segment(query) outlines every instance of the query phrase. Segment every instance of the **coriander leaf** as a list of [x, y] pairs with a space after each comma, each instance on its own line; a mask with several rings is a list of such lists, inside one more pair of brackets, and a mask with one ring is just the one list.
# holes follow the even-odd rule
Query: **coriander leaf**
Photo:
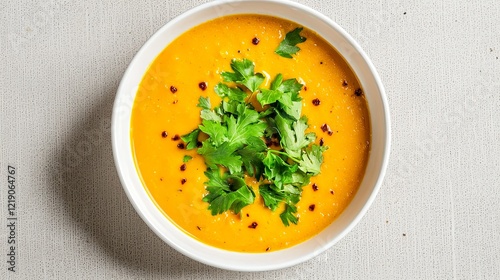
[[293, 182], [292, 174], [298, 170], [298, 165], [296, 164], [291, 165], [286, 162], [279, 156], [270, 150], [268, 150], [267, 154], [263, 161], [264, 167], [264, 173], [267, 179], [275, 184], [277, 188], [277, 191], [282, 191], [285, 185], [290, 184]]
[[234, 213], [238, 214], [244, 206], [254, 203], [255, 196], [254, 192], [247, 186], [242, 178], [235, 176], [228, 176], [228, 180], [232, 183], [231, 187], [231, 191], [223, 190], [220, 188], [214, 191], [218, 196], [210, 194], [204, 197], [203, 200], [210, 203], [208, 209], [211, 210], [211, 214], [214, 215], [220, 214], [228, 210], [232, 210]]
[[277, 90], [273, 90], [261, 89], [259, 93], [258, 93], [256, 97], [260, 104], [263, 106], [274, 103], [275, 102], [282, 97], [283, 93], [282, 92]]
[[246, 93], [242, 90], [236, 87], [237, 88], [231, 88], [226, 85], [222, 83], [220, 83], [216, 85], [214, 89], [215, 91], [221, 98], [228, 97], [229, 100], [234, 100], [240, 102], [244, 102], [247, 96], [247, 93]]
[[320, 173], [320, 168], [323, 161], [323, 157], [322, 153], [329, 148], [325, 146], [321, 146], [314, 144], [304, 152], [303, 151], [302, 159], [299, 163], [299, 169], [306, 173], [310, 174], [314, 176]]
[[198, 100], [199, 104], [198, 102], [197, 107], [199, 107], [205, 109], [211, 109], [211, 105], [209, 97], [203, 97], [199, 96], [201, 97]]
[[186, 163], [192, 159], [192, 156], [186, 155], [183, 157], [183, 162]]
[[230, 187], [227, 181], [227, 174], [221, 175], [220, 169], [210, 170], [210, 169], [205, 172], [206, 177], [209, 179], [206, 183], [206, 189], [209, 193], [202, 200], [209, 203], [219, 196], [231, 191]]
[[204, 110], [201, 110], [200, 116], [202, 119], [217, 122], [222, 122], [222, 120], [220, 116], [218, 114], [211, 110], [207, 109], [202, 109]]
[[244, 166], [249, 176], [255, 177], [258, 181], [260, 179], [263, 173], [264, 167], [262, 161], [264, 159], [264, 155], [262, 152], [266, 150], [267, 147], [262, 139], [258, 137], [251, 137], [247, 142], [249, 144], [236, 152], [241, 156], [241, 158]]
[[277, 90], [284, 92], [289, 92], [293, 95], [291, 97], [292, 101], [301, 101], [301, 97], [300, 99], [299, 94], [302, 88], [304, 86], [295, 79], [288, 79], [284, 81], [277, 87]]
[[282, 84], [283, 78], [282, 74], [280, 72], [271, 83], [270, 88], [272, 90], [278, 90], [278, 87]]
[[197, 150], [199, 154], [203, 155], [206, 165], [212, 169], [218, 169], [217, 165], [222, 165], [228, 168], [231, 174], [238, 173], [241, 171], [242, 163], [241, 156], [237, 155], [234, 153], [236, 149], [234, 147], [230, 146], [228, 142], [223, 143], [220, 147], [216, 147], [209, 142], [211, 141], [204, 141], [202, 147]]
[[293, 214], [297, 212], [297, 207], [291, 204], [287, 204], [284, 211], [280, 214], [280, 217], [282, 221], [285, 226], [289, 226], [291, 222], [295, 224], [299, 223], [298, 222], [298, 218]]
[[281, 192], [277, 192], [273, 190], [270, 186], [272, 184], [264, 184], [260, 186], [259, 187], [259, 192], [262, 197], [264, 201], [264, 205], [269, 208], [273, 211], [275, 211], [279, 204], [284, 198], [284, 196]]
[[284, 40], [283, 40], [275, 51], [275, 53], [276, 53], [281, 56], [287, 58], [293, 58], [291, 54], [295, 54], [301, 49], [295, 45], [299, 43], [305, 42], [307, 38], [300, 36], [300, 32], [304, 29], [302, 28], [297, 28], [287, 33]]
[[234, 72], [222, 72], [221, 75], [225, 82], [234, 82], [246, 86], [251, 92], [255, 92], [265, 79], [261, 73], [254, 73], [254, 63], [247, 59], [240, 60], [234, 59], [231, 62], [231, 67]]
[[227, 123], [227, 134], [229, 138], [228, 142], [237, 147], [240, 147], [245, 144], [248, 144], [248, 140], [252, 137], [262, 137], [263, 134], [266, 127], [265, 123], [259, 119], [259, 113], [253, 109], [247, 108], [245, 105], [241, 104], [237, 107], [238, 116], [235, 120], [234, 116], [226, 117], [225, 120]]
[[[292, 180], [291, 184], [294, 186], [299, 186], [301, 187], [309, 184], [311, 175], [304, 172], [301, 172], [301, 170], [299, 170], [298, 171], [292, 174]], [[299, 164], [299, 169], [300, 169], [300, 165]], [[292, 192], [293, 194], [293, 191], [289, 191]]]
[[254, 75], [254, 63], [251, 61], [247, 59], [238, 60], [236, 59], [232, 59], [230, 66], [235, 73], [239, 73], [242, 77], [246, 78]]
[[198, 137], [200, 130], [198, 129], [196, 129], [191, 132], [185, 135], [181, 136], [181, 139], [187, 144], [186, 149], [189, 150], [194, 149], [197, 145], [198, 141]]
[[244, 78], [242, 75], [236, 72], [235, 73], [231, 72], [227, 72], [225, 71], [220, 74], [225, 82], [239, 82], [243, 80]]
[[260, 73], [256, 73], [255, 75], [247, 78], [243, 81], [242, 80], [242, 84], [246, 86], [251, 92], [255, 92], [263, 82], [265, 79], [265, 77]]
[[281, 145], [290, 156], [294, 158], [300, 158], [302, 153], [301, 149], [305, 147], [315, 140], [316, 137], [314, 133], [305, 134], [305, 131], [308, 127], [307, 123], [307, 119], [304, 115], [297, 121], [291, 121], [284, 118], [278, 113], [275, 118], [277, 128], [281, 137]]
[[222, 101], [222, 107], [224, 111], [233, 114], [238, 114], [237, 109], [237, 108], [240, 103], [236, 101], [232, 100], [228, 101], [230, 102]]
[[300, 101], [294, 101], [289, 105], [291, 106], [282, 106], [282, 110], [289, 116], [295, 120], [297, 120], [299, 119], [301, 114], [302, 104]]
[[209, 141], [216, 147], [221, 146], [224, 142], [228, 141], [227, 132], [227, 128], [219, 122], [216, 122], [208, 120], [203, 120], [201, 125], [199, 126], [199, 130], [200, 130], [205, 133], [209, 136]]

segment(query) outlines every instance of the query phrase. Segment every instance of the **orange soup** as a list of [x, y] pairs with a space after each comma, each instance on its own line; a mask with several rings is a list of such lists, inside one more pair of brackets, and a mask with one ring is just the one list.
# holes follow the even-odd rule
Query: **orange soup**
[[[262, 252], [278, 250], [292, 246], [311, 238], [332, 223], [347, 206], [356, 192], [363, 177], [369, 155], [370, 127], [369, 114], [365, 98], [355, 75], [337, 51], [314, 32], [304, 28], [300, 34], [308, 39], [297, 45], [301, 49], [290, 59], [276, 54], [275, 50], [287, 33], [300, 25], [279, 18], [257, 15], [233, 15], [206, 22], [182, 34], [164, 49], [152, 63], [142, 79], [133, 107], [131, 125], [131, 138], [136, 166], [145, 188], [158, 207], [169, 219], [185, 232], [201, 242], [223, 249], [242, 252]], [[231, 59], [245, 59], [255, 62], [255, 72], [263, 73], [265, 77], [262, 87], [268, 88], [273, 78], [280, 72], [285, 79], [296, 78], [303, 86], [300, 95], [302, 99], [302, 114], [308, 117], [309, 131], [317, 135], [315, 142], [330, 147], [325, 152], [320, 174], [311, 178], [310, 184], [303, 187], [301, 199], [297, 204], [298, 223], [285, 226], [279, 218], [284, 206], [272, 211], [263, 205], [263, 199], [259, 194], [258, 181], [246, 179], [256, 195], [254, 203], [243, 208], [238, 215], [229, 211], [213, 216], [208, 209], [209, 204], [201, 200], [207, 194], [204, 158], [194, 150], [183, 149], [184, 142], [178, 138], [190, 132], [201, 123], [198, 97], [209, 96], [212, 106], [222, 100], [214, 91], [214, 86], [223, 80], [220, 75], [223, 71], [230, 71]], [[193, 157], [187, 162], [182, 161], [186, 155]]]

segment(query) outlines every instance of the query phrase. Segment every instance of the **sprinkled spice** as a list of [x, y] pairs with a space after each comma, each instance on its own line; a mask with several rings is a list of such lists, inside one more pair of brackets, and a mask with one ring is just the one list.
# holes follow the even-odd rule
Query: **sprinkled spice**
[[185, 184], [187, 181], [187, 179], [183, 178], [181, 180], [181, 184]]
[[307, 86], [304, 86], [304, 91], [307, 91]]
[[260, 40], [256, 37], [255, 36], [252, 40], [252, 44], [257, 45], [259, 44]]
[[181, 143], [177, 144], [177, 147], [180, 149], [184, 149], [185, 148], [185, 144], [184, 143]]
[[359, 88], [357, 89], [356, 89], [354, 93], [355, 93], [356, 96], [361, 96], [363, 93], [361, 89]]
[[247, 213], [246, 216], [249, 217], [251, 216]]
[[266, 137], [265, 139], [265, 143], [267, 147], [271, 147], [273, 145], [273, 141], [269, 138]]
[[180, 137], [177, 133], [176, 136], [175, 134], [173, 138], [172, 136], [172, 140], [174, 141], [176, 141], [180, 140]]
[[266, 251], [269, 251], [270, 249], [270, 247], [268, 247], [267, 246]]
[[332, 190], [330, 190], [330, 194], [334, 195], [334, 191]]
[[327, 132], [329, 136], [330, 134], [330, 137], [333, 133], [333, 132], [328, 124], [327, 125], [326, 123], [322, 125], [321, 128], [323, 132]]
[[310, 211], [314, 211], [315, 209], [315, 204], [311, 204], [309, 207], [309, 209]]
[[403, 234], [404, 238], [406, 235], [404, 232]]
[[197, 228], [197, 229], [201, 231], [201, 229], [198, 225]]
[[180, 169], [181, 171], [185, 171], [186, 169], [186, 164], [182, 164], [180, 167]]
[[320, 105], [321, 102], [320, 99], [316, 98], [312, 100], [313, 105], [317, 106]]
[[323, 64], [322, 60], [320, 63], [321, 64]]
[[343, 80], [342, 85], [344, 87], [348, 86], [348, 84], [346, 80]]
[[322, 146], [324, 145], [324, 141], [322, 137], [319, 142], [319, 145]]
[[312, 188], [314, 191], [318, 191], [319, 188], [318, 187], [316, 183], [313, 183]]
[[251, 222], [253, 223], [247, 227], [250, 228], [254, 229], [259, 225], [255, 222]]
[[198, 85], [200, 89], [204, 91], [204, 89], [205, 91], [207, 87], [207, 83], [205, 82], [200, 82]]
[[176, 93], [177, 92], [177, 88], [175, 86], [171, 86], [170, 89], [170, 90], [172, 93]]
[[173, 104], [177, 104], [178, 102], [178, 100], [174, 100], [173, 103]]
[[164, 138], [168, 137], [168, 133], [165, 131], [164, 130], [161, 134], [162, 137]]
[[163, 181], [163, 178], [160, 178], [160, 181]]

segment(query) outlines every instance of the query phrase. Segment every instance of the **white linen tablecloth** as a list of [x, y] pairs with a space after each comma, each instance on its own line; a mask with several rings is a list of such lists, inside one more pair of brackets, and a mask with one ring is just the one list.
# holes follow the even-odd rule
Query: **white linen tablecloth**
[[[500, 2], [496, 0], [454, 1], [405, 1], [401, 0], [357, 1], [299, 1], [331, 17], [358, 41], [373, 61], [385, 85], [391, 110], [393, 143], [387, 176], [376, 201], [356, 228], [327, 252], [303, 264], [283, 270], [258, 273], [230, 272], [206, 266], [181, 255], [159, 239], [136, 214], [122, 189], [113, 162], [110, 140], [110, 117], [117, 86], [127, 66], [142, 44], [159, 28], [174, 17], [204, 1], [158, 0], [138, 1], [57, 0], [13, 1], [4, 0], [0, 5], [0, 179], [0, 264], [0, 279], [500, 279]], [[8, 165], [16, 167], [16, 273], [8, 271]]]

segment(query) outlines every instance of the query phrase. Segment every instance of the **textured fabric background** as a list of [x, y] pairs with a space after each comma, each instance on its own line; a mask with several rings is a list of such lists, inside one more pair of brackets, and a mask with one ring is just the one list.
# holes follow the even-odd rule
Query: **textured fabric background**
[[[117, 177], [112, 157], [109, 128], [112, 105], [119, 81], [131, 59], [145, 41], [170, 19], [203, 2], [194, 0], [86, 1], [66, 0], [4, 1], [0, 5], [0, 146], [0, 279], [362, 279], [500, 279], [500, 37], [500, 4], [499, 0], [451, 1], [387, 1], [299, 1], [331, 17], [359, 41], [378, 69], [387, 91], [392, 117], [393, 144], [390, 164], [384, 184], [374, 204], [358, 226], [330, 250], [309, 262], [288, 269], [262, 273], [242, 273], [225, 271], [206, 266], [181, 255], [160, 240], [138, 216], [127, 199]], [[7, 165], [16, 166], [18, 222], [17, 227], [17, 273], [7, 272]]]

